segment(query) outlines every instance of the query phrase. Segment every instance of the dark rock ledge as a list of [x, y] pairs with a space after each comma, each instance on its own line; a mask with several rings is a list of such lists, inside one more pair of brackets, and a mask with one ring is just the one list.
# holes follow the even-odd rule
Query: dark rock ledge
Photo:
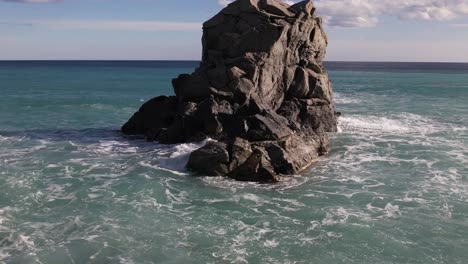
[[123, 133], [131, 135], [143, 135], [149, 140], [168, 144], [199, 141], [209, 137], [215, 140], [191, 154], [188, 167], [201, 175], [214, 176], [224, 175], [242, 181], [276, 182], [279, 175], [290, 175], [300, 173], [316, 161], [319, 156], [327, 153], [329, 149], [328, 132], [337, 132], [337, 122], [330, 81], [322, 65], [327, 43], [327, 37], [323, 30], [321, 19], [314, 15], [315, 9], [311, 1], [304, 1], [290, 6], [279, 0], [237, 0], [226, 7], [218, 14], [203, 24], [203, 55], [201, 65], [191, 74], [183, 74], [172, 81], [176, 96], [161, 96], [147, 101], [122, 128]]

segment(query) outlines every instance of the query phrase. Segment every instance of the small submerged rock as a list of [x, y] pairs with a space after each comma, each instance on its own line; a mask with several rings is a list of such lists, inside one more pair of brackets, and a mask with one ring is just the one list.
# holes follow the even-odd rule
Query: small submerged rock
[[337, 117], [333, 100], [331, 83], [322, 65], [328, 39], [323, 30], [321, 19], [314, 15], [315, 9], [311, 1], [304, 1], [291, 6], [280, 0], [236, 0], [203, 25], [203, 57], [200, 66], [191, 74], [183, 74], [172, 81], [176, 96], [159, 96], [145, 103], [122, 128], [123, 133], [131, 135], [145, 135], [146, 139], [168, 144], [199, 141], [209, 137], [216, 140], [193, 152], [187, 165], [190, 169], [203, 175], [214, 176], [225, 175], [237, 180], [267, 182], [277, 181], [279, 175], [290, 175], [299, 173], [311, 165], [320, 156], [329, 151], [328, 132], [337, 132]]

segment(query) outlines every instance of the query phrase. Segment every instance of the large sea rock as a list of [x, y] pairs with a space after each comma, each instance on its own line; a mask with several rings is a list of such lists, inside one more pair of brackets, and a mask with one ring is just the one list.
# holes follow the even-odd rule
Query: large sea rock
[[322, 64], [326, 51], [327, 39], [320, 18], [314, 15], [315, 9], [311, 1], [304, 1], [291, 6], [280, 0], [237, 0], [226, 7], [218, 14], [203, 24], [203, 55], [201, 65], [191, 74], [183, 74], [173, 80], [175, 96], [161, 96], [147, 101], [122, 128], [123, 133], [131, 135], [144, 135], [147, 139], [169, 144], [199, 141], [209, 137], [215, 140], [191, 154], [188, 166], [194, 172], [207, 176], [225, 176], [244, 181], [274, 182], [281, 176], [297, 174], [306, 169], [329, 150], [328, 132], [337, 132], [337, 122], [331, 84]]

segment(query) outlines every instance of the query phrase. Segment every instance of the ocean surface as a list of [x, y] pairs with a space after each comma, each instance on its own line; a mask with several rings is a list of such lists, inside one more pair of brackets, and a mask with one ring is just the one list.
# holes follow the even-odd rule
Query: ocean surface
[[343, 114], [339, 121], [340, 132], [332, 135], [332, 151], [308, 171], [287, 181], [270, 185], [237, 182], [223, 178], [194, 177], [183, 170], [188, 154], [202, 144], [161, 145], [121, 135], [118, 130], [143, 102], [155, 96], [173, 93], [169, 81], [180, 73], [190, 73], [198, 62], [27, 62], [0, 62], [0, 263], [82, 264], [87, 263], [357, 263], [468, 263], [468, 64], [384, 63], [358, 63], [332, 62], [325, 64], [333, 82], [337, 107]]

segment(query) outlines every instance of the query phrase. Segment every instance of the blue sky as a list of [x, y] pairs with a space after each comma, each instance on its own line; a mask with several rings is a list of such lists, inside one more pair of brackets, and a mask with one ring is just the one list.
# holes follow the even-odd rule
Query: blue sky
[[[201, 55], [201, 23], [217, 13], [228, 0], [54, 0], [0, 0], [0, 60], [13, 59], [199, 59]], [[328, 60], [376, 61], [445, 61], [468, 62], [468, 0], [319, 0], [315, 1], [319, 14], [324, 17], [325, 27], [329, 37]]]

